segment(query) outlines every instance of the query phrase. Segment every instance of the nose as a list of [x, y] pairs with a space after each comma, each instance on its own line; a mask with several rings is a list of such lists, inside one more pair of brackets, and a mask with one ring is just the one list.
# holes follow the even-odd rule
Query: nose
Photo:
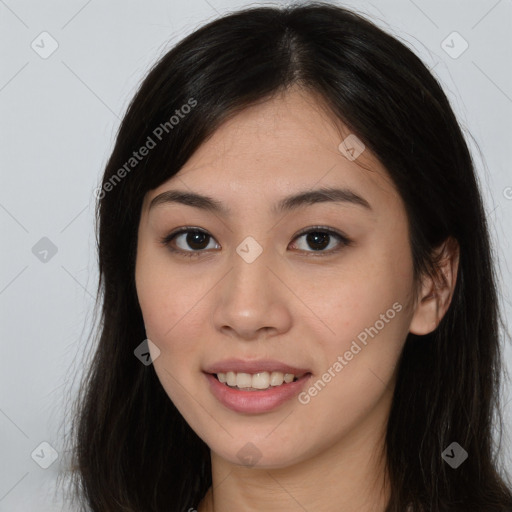
[[231, 261], [232, 265], [231, 271], [224, 277], [216, 291], [216, 297], [213, 318], [215, 328], [225, 335], [248, 341], [271, 337], [285, 332], [290, 329], [292, 318], [289, 302], [293, 296], [284, 283], [286, 279], [284, 275], [284, 266], [279, 264], [279, 255], [274, 257], [264, 250], [262, 254], [255, 260], [249, 263], [235, 252]]

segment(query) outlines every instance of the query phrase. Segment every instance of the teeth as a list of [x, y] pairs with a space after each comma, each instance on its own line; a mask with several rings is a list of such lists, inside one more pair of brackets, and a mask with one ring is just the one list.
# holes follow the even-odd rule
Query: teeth
[[233, 372], [227, 372], [226, 377], [226, 381], [229, 386], [236, 386], [236, 374]]
[[281, 385], [284, 381], [284, 374], [280, 372], [272, 372], [270, 376], [270, 385], [272, 386], [276, 386]]
[[294, 375], [290, 374], [285, 374], [284, 377], [284, 382], [289, 383], [293, 381], [294, 379]]
[[220, 382], [226, 384], [231, 387], [238, 387], [239, 389], [256, 390], [264, 390], [270, 387], [280, 386], [284, 383], [292, 383], [297, 377], [293, 374], [288, 373], [286, 374], [277, 371], [269, 373], [270, 372], [262, 372], [254, 374], [231, 372], [225, 373], [217, 373], [217, 377]]
[[237, 373], [236, 378], [236, 386], [240, 388], [247, 388], [252, 387], [252, 377], [250, 374], [242, 373]]

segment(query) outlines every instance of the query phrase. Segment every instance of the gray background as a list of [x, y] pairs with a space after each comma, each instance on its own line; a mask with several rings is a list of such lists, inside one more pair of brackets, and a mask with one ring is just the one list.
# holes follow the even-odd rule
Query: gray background
[[[59, 469], [67, 460], [62, 438], [68, 427], [65, 407], [82, 371], [89, 348], [87, 336], [92, 324], [92, 309], [97, 276], [94, 236], [94, 193], [110, 151], [117, 126], [141, 78], [162, 53], [201, 24], [237, 7], [260, 4], [231, 0], [128, 1], [114, 0], [30, 1], [0, 0], [0, 78], [1, 160], [0, 221], [3, 245], [0, 269], [1, 352], [0, 363], [0, 511], [42, 512], [71, 509], [54, 490]], [[357, 8], [411, 47], [433, 71], [443, 85], [466, 133], [472, 133], [469, 140], [478, 169], [499, 260], [498, 273], [506, 319], [511, 318], [511, 272], [509, 267], [512, 224], [505, 222], [512, 217], [512, 174], [509, 167], [512, 117], [512, 75], [510, 71], [512, 0], [447, 0], [343, 1], [343, 5]], [[512, 390], [506, 385], [502, 401], [506, 428], [502, 456], [512, 473]], [[512, 370], [511, 339], [504, 335], [506, 366]], [[51, 448], [40, 443], [49, 443], [59, 456], [47, 470], [38, 465], [51, 462]], [[49, 56], [53, 44], [59, 47]]]

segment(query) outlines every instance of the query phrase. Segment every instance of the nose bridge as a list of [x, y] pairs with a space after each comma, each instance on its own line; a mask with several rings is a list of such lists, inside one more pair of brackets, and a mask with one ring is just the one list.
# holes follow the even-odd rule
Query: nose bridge
[[262, 242], [258, 242], [254, 237], [248, 236], [237, 246], [235, 251], [232, 256], [233, 269], [230, 273], [230, 290], [234, 293], [239, 304], [248, 304], [256, 303], [262, 306], [264, 301], [268, 300], [270, 296], [270, 291], [275, 283], [271, 283], [271, 273], [268, 267], [275, 266], [275, 258], [273, 258], [271, 249]]
[[232, 268], [226, 277], [215, 306], [214, 319], [216, 328], [221, 330], [230, 329], [242, 337], [249, 338], [257, 335], [258, 330], [266, 331], [272, 328], [279, 331], [286, 328], [290, 321], [290, 317], [282, 291], [278, 290], [278, 286], [283, 286], [270, 269], [277, 267], [278, 257], [274, 252], [252, 237], [246, 237], [236, 248], [231, 257]]

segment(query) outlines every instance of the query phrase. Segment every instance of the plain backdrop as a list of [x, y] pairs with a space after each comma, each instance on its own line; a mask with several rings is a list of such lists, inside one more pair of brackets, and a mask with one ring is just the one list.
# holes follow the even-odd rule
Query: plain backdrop
[[[39, 512], [70, 510], [55, 489], [57, 475], [67, 462], [62, 440], [70, 419], [65, 417], [65, 405], [74, 392], [73, 381], [83, 372], [97, 277], [94, 231], [94, 193], [113, 144], [114, 135], [131, 97], [151, 64], [180, 39], [204, 23], [237, 8], [252, 5], [273, 5], [269, 2], [245, 2], [238, 0], [104, 0], [32, 1], [0, 0], [0, 135], [2, 186], [0, 190], [0, 219], [2, 242], [0, 273], [1, 342], [0, 381], [0, 511]], [[497, 254], [499, 283], [506, 319], [512, 317], [510, 256], [512, 227], [512, 174], [510, 168], [512, 112], [511, 36], [512, 6], [511, 0], [376, 0], [372, 2], [351, 0], [337, 3], [358, 9], [413, 49], [440, 80], [468, 137], [477, 166]], [[502, 456], [512, 473], [512, 393], [509, 385], [503, 391], [504, 434]], [[506, 367], [512, 371], [511, 339], [504, 333]]]

